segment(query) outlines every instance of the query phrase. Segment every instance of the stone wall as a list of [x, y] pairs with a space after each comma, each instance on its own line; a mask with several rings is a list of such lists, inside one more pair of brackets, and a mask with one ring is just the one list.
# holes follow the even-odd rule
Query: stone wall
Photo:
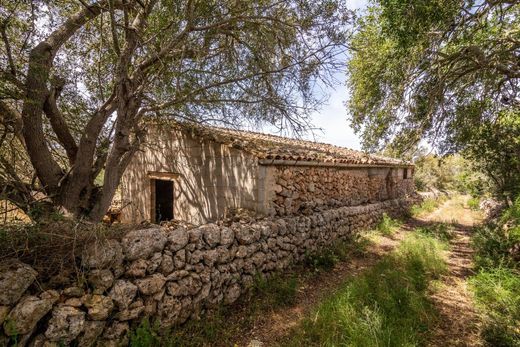
[[209, 224], [190, 229], [181, 228], [171, 229], [156, 227], [130, 231], [120, 240], [105, 240], [88, 246], [82, 251], [79, 262], [83, 280], [65, 287], [50, 287], [37, 281], [38, 274], [29, 266], [16, 260], [4, 261], [0, 266], [0, 345], [6, 345], [17, 335], [18, 345], [45, 346], [72, 345], [85, 346], [114, 346], [124, 342], [130, 329], [146, 316], [156, 319], [165, 327], [184, 322], [191, 317], [200, 317], [206, 308], [222, 303], [231, 304], [253, 284], [254, 276], [260, 274], [265, 276], [285, 269], [295, 262], [301, 261], [307, 252], [313, 252], [346, 238], [352, 233], [371, 226], [378, 221], [383, 212], [397, 214], [407, 207], [407, 200], [395, 199], [377, 203], [351, 207], [342, 207], [311, 214], [281, 218], [265, 219], [251, 223], [234, 223], [228, 226]]
[[[267, 199], [271, 203], [270, 207], [271, 213], [279, 216], [292, 215], [301, 213], [306, 214], [312, 213], [317, 210], [347, 206], [352, 206], [405, 197], [414, 193], [414, 185], [411, 176], [411, 168], [358, 168], [286, 166], [270, 167], [270, 180], [271, 194]], [[404, 170], [409, 170], [405, 178]]]

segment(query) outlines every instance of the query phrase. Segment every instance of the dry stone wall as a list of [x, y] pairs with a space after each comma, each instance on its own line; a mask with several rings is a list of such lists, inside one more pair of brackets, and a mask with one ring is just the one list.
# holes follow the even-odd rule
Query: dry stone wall
[[258, 274], [266, 276], [282, 270], [303, 259], [307, 252], [313, 252], [348, 237], [352, 233], [371, 226], [379, 220], [383, 212], [397, 214], [407, 208], [407, 200], [396, 199], [367, 205], [332, 209], [313, 214], [261, 220], [250, 223], [234, 223], [229, 226], [210, 224], [190, 229], [181, 228], [171, 229], [156, 227], [130, 231], [120, 240], [105, 240], [86, 246], [79, 260], [85, 280], [63, 288], [54, 288], [42, 291], [37, 283], [38, 274], [29, 266], [16, 260], [4, 261], [0, 266], [0, 345], [7, 345], [16, 340], [18, 345], [45, 346], [75, 345], [80, 346], [115, 346], [125, 342], [130, 329], [146, 316], [151, 317], [165, 327], [181, 323], [190, 318], [200, 317], [207, 308], [223, 303], [231, 304], [253, 284], [254, 276]]
[[274, 169], [272, 180], [273, 184], [271, 200], [272, 213], [279, 216], [313, 213], [317, 210], [345, 206], [353, 206], [398, 198], [403, 198], [415, 192], [412, 178], [403, 179], [403, 168], [360, 168], [322, 167], [307, 167], [281, 166]]

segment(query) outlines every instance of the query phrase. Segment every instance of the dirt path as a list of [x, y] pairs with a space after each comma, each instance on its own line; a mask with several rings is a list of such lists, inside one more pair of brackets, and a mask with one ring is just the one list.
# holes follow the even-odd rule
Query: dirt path
[[428, 346], [482, 346], [483, 344], [479, 336], [479, 321], [466, 280], [473, 272], [472, 256], [473, 251], [470, 245], [470, 236], [472, 228], [480, 222], [482, 218], [480, 214], [465, 207], [468, 197], [457, 197], [446, 202], [432, 214], [419, 220], [429, 224], [441, 222], [453, 224], [455, 236], [450, 243], [451, 245], [448, 257], [449, 273], [441, 279], [441, 285], [432, 296], [435, 304], [440, 314], [440, 319]]
[[441, 286], [432, 297], [441, 317], [428, 346], [482, 346], [479, 336], [478, 318], [465, 280], [472, 272], [472, 250], [470, 246], [470, 234], [472, 227], [480, 222], [481, 218], [479, 214], [465, 207], [467, 197], [455, 197], [445, 203], [433, 212], [417, 219], [411, 219], [401, 227], [399, 231], [389, 237], [381, 236], [371, 244], [363, 255], [358, 256], [337, 264], [332, 271], [322, 273], [309, 279], [300, 287], [295, 305], [289, 308], [280, 309], [265, 315], [256, 321], [253, 327], [244, 333], [237, 346], [265, 347], [274, 345], [290, 332], [290, 329], [294, 327], [326, 297], [332, 294], [350, 277], [355, 276], [364, 270], [374, 265], [381, 257], [394, 249], [404, 237], [407, 232], [420, 225], [427, 225], [441, 222], [453, 224], [455, 236], [451, 243], [451, 248], [447, 255], [449, 268], [449, 273], [441, 279]]
[[364, 253], [337, 264], [332, 271], [324, 272], [312, 277], [299, 288], [295, 306], [276, 310], [256, 321], [254, 326], [250, 330], [245, 332], [238, 346], [259, 347], [273, 346], [291, 331], [289, 330], [294, 327], [326, 297], [334, 293], [350, 277], [355, 276], [364, 270], [374, 265], [381, 257], [394, 249], [404, 237], [407, 232], [414, 228], [414, 222], [404, 224], [397, 232], [390, 236], [374, 236], [373, 242], [369, 245]]

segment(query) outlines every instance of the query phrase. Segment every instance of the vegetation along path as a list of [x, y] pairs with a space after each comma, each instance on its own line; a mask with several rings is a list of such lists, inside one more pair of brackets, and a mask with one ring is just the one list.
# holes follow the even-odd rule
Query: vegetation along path
[[483, 220], [480, 212], [467, 208], [468, 196], [458, 196], [447, 201], [434, 212], [424, 217], [417, 218], [424, 223], [443, 225], [449, 224], [451, 228], [451, 237], [447, 260], [449, 268], [447, 274], [441, 278], [441, 287], [435, 291], [432, 297], [436, 307], [440, 314], [440, 321], [435, 330], [429, 345], [434, 346], [478, 346], [482, 345], [479, 335], [479, 321], [467, 282], [468, 277], [473, 274], [473, 264], [472, 260], [473, 252], [470, 243], [470, 235], [473, 228]]
[[431, 299], [439, 316], [427, 345], [432, 346], [480, 346], [478, 317], [465, 280], [472, 272], [472, 250], [470, 246], [470, 233], [473, 226], [481, 221], [480, 213], [467, 208], [468, 197], [456, 196], [432, 211], [420, 211], [412, 218], [392, 232], [388, 230], [389, 226], [383, 226], [382, 234], [369, 236], [370, 244], [363, 252], [336, 264], [330, 272], [324, 272], [301, 285], [294, 305], [288, 308], [276, 309], [255, 322], [252, 328], [245, 332], [243, 340], [237, 345], [244, 346], [263, 346], [280, 345], [295, 339], [294, 332], [306, 317], [310, 315], [322, 301], [338, 292], [345, 284], [376, 264], [383, 256], [388, 254], [398, 246], [411, 230], [432, 230], [449, 240], [450, 246], [446, 254], [448, 269], [440, 278], [438, 289], [429, 291]]

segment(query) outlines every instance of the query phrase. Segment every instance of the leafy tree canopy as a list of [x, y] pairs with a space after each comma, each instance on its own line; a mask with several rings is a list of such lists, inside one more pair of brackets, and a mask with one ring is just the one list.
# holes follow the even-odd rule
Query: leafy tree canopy
[[[501, 181], [509, 181], [509, 189], [519, 192], [518, 182], [511, 182], [510, 176], [520, 176], [519, 160], [508, 160], [520, 156], [520, 130], [513, 120], [520, 118], [520, 4], [516, 1], [499, 0], [495, 1], [421, 0], [375, 0], [365, 15], [360, 18], [358, 30], [351, 41], [353, 52], [348, 64], [349, 84], [351, 96], [348, 106], [354, 128], [361, 133], [364, 148], [375, 151], [388, 144], [401, 152], [424, 139], [443, 153], [461, 151], [484, 162], [481, 167]], [[504, 145], [499, 150], [502, 164], [491, 161], [498, 159], [490, 142], [500, 136]], [[509, 170], [509, 176], [503, 176]], [[484, 141], [488, 146], [481, 146]]]
[[[25, 208], [35, 202], [33, 191], [42, 191], [52, 204], [78, 216], [99, 220], [108, 207], [121, 176], [133, 154], [140, 146], [146, 129], [141, 121], [145, 116], [238, 124], [245, 120], [268, 123], [301, 131], [307, 127], [309, 111], [318, 106], [321, 98], [313, 94], [313, 86], [320, 81], [328, 83], [328, 77], [340, 67], [338, 54], [342, 52], [348, 36], [350, 13], [339, 0], [250, 1], [246, 0], [58, 0], [54, 1], [7, 1], [0, 4], [0, 141], [0, 176], [5, 196]], [[95, 180], [101, 171], [104, 177], [102, 186], [96, 185]]]

